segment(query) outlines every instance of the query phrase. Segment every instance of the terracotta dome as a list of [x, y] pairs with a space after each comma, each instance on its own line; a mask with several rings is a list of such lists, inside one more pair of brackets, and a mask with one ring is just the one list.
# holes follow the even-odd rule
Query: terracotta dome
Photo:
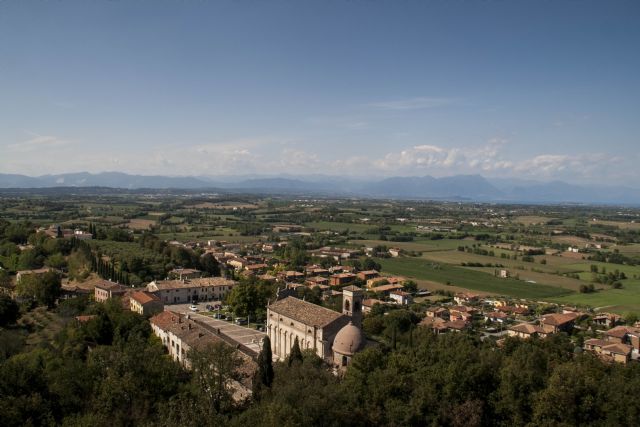
[[351, 356], [364, 347], [365, 340], [362, 331], [351, 322], [349, 324], [343, 327], [337, 334], [334, 340], [332, 350], [336, 353], [343, 355]]

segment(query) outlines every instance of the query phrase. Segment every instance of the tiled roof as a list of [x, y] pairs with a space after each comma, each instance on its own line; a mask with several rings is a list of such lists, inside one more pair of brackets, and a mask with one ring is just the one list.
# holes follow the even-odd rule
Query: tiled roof
[[579, 316], [575, 313], [571, 313], [561, 314], [558, 313], [554, 314], [550, 314], [542, 316], [541, 323], [554, 326], [560, 326], [566, 324], [575, 320]]
[[142, 305], [152, 302], [156, 301], [160, 301], [160, 299], [154, 295], [150, 293], [146, 292], [138, 291], [137, 292], [133, 292], [130, 297], [132, 299], [136, 301]]
[[95, 284], [95, 287], [100, 289], [109, 291], [114, 292], [121, 291], [125, 292], [128, 288], [127, 287], [120, 284], [105, 280], [101, 280], [101, 281]]
[[196, 278], [188, 280], [173, 280], [155, 281], [147, 284], [147, 290], [153, 292], [160, 290], [185, 289], [198, 288], [212, 286], [231, 286], [236, 283], [232, 280], [227, 279], [220, 277], [207, 277], [205, 278]]
[[365, 307], [371, 307], [377, 303], [380, 304], [385, 304], [385, 302], [381, 300], [377, 299], [365, 299], [364, 301], [363, 299], [362, 305]]
[[619, 338], [623, 338], [628, 332], [628, 328], [624, 326], [620, 326], [610, 329], [604, 333], [608, 336]]
[[402, 289], [405, 287], [401, 285], [396, 285], [390, 284], [388, 285], [384, 285], [375, 287], [371, 289], [372, 291], [377, 292], [383, 292], [397, 290]]
[[158, 327], [163, 330], [166, 330], [172, 323], [177, 321], [180, 316], [180, 314], [170, 311], [164, 311], [157, 314], [150, 318], [150, 323]]
[[199, 286], [205, 287], [203, 286], [233, 286], [236, 282], [232, 280], [221, 277], [206, 277], [202, 278], [195, 278], [188, 281], [191, 285], [198, 287]]
[[271, 304], [268, 308], [272, 311], [300, 322], [306, 325], [312, 325], [318, 327], [323, 327], [344, 316], [342, 314], [315, 304], [311, 303], [292, 297], [288, 297]]
[[434, 317], [425, 317], [419, 324], [419, 325], [436, 329], [443, 329], [443, 330], [447, 328], [446, 324], [448, 322], [440, 318]]
[[597, 339], [593, 338], [595, 339], [590, 339], [585, 341], [584, 343], [585, 347], [586, 345], [602, 347], [607, 345], [610, 344], [606, 341], [601, 339]]
[[529, 334], [538, 333], [546, 333], [544, 329], [538, 325], [534, 325], [525, 323], [520, 323], [522, 324], [515, 325], [510, 328], [510, 330], [521, 333]]
[[602, 347], [602, 350], [605, 351], [613, 353], [625, 355], [629, 355], [632, 351], [632, 347], [628, 345], [624, 344], [617, 343], [608, 345]]
[[466, 328], [470, 325], [466, 322], [461, 320], [456, 320], [458, 321], [450, 321], [445, 323], [445, 326], [450, 329], [451, 329], [461, 330]]

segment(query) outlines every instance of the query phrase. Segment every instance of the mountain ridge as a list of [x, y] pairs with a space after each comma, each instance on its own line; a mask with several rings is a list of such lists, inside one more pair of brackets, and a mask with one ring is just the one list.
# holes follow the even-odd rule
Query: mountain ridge
[[232, 191], [280, 194], [292, 194], [309, 193], [321, 195], [332, 195], [414, 199], [465, 200], [487, 202], [505, 202], [627, 204], [640, 204], [640, 190], [622, 186], [589, 186], [570, 184], [562, 181], [544, 182], [517, 179], [487, 178], [480, 175], [456, 175], [437, 178], [429, 175], [370, 179], [315, 175], [311, 177], [290, 175], [278, 176], [262, 176], [252, 175], [240, 177], [227, 176], [218, 180], [210, 176], [176, 176], [128, 174], [121, 172], [105, 172], [94, 174], [87, 172], [49, 174], [36, 177], [18, 174], [0, 174], [0, 188], [10, 189], [29, 189], [63, 187], [105, 187], [123, 189], [166, 189], [203, 190], [216, 189]]

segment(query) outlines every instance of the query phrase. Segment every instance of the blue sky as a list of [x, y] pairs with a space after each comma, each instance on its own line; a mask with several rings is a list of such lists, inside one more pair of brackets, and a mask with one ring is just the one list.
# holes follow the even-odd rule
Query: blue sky
[[122, 171], [132, 173], [178, 175], [265, 174], [317, 174], [366, 176], [482, 174], [486, 176], [599, 183], [626, 183], [640, 178], [640, 84], [640, 1], [379, 1], [375, 0], [327, 1], [149, 1], [0, 1], [0, 172], [34, 175], [78, 171]]

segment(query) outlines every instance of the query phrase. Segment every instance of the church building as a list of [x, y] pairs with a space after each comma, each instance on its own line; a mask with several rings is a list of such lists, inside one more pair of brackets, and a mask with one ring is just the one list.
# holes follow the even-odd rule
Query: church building
[[272, 352], [279, 360], [283, 360], [289, 355], [294, 342], [297, 336], [301, 350], [311, 349], [320, 357], [329, 363], [342, 368], [348, 366], [353, 355], [364, 347], [366, 341], [361, 330], [363, 291], [354, 285], [343, 288], [342, 314], [321, 306], [290, 296], [275, 302], [267, 307], [267, 332], [271, 340]]

